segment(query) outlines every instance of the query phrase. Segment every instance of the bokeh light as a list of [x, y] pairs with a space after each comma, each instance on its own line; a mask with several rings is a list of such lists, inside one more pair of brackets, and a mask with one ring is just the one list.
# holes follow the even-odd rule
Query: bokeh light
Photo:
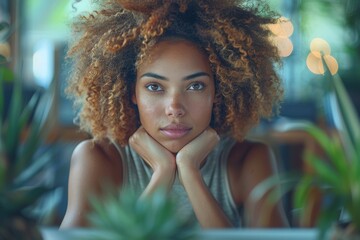
[[293, 49], [293, 45], [290, 39], [289, 38], [293, 33], [294, 29], [293, 25], [290, 20], [284, 17], [280, 17], [275, 24], [268, 24], [267, 26], [269, 29], [273, 34], [271, 38], [271, 40], [278, 49], [279, 51], [279, 55], [282, 57], [287, 57], [292, 54]]
[[293, 33], [294, 29], [293, 25], [290, 20], [284, 17], [280, 17], [277, 22], [276, 24], [269, 24], [268, 26], [271, 32], [277, 36], [286, 37], [290, 37]]
[[[325, 55], [324, 58], [324, 59], [331, 74], [334, 75], [337, 73], [338, 69], [338, 65], [337, 61], [333, 56], [329, 55]], [[323, 67], [323, 64], [321, 64], [321, 67]]]
[[321, 58], [321, 55], [329, 55], [331, 54], [331, 50], [330, 45], [323, 39], [319, 38], [315, 38], [311, 41], [310, 46], [310, 48], [311, 52], [319, 58]]
[[306, 62], [306, 64], [309, 70], [313, 73], [319, 75], [324, 73], [322, 65], [321, 58], [318, 57], [311, 52], [308, 55]]
[[[325, 73], [325, 69], [323, 63], [325, 62], [331, 74], [334, 75], [337, 73], [339, 67], [337, 61], [334, 57], [330, 55], [331, 53], [331, 49], [329, 44], [324, 40], [320, 38], [316, 38], [311, 41], [310, 45], [310, 49], [311, 51], [308, 55], [307, 59], [306, 60], [306, 64], [308, 68], [312, 73], [317, 74], [323, 74]], [[323, 55], [323, 59], [322, 61], [322, 57]]]
[[293, 49], [293, 45], [290, 39], [285, 37], [277, 36], [273, 38], [274, 43], [277, 47], [279, 51], [279, 55], [282, 57], [287, 57], [292, 53]]

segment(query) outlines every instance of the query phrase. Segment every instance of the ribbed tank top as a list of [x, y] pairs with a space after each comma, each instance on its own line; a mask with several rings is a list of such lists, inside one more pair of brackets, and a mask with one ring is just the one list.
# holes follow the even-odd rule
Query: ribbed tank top
[[[236, 141], [230, 137], [226, 136], [221, 138], [217, 145], [207, 157], [206, 161], [202, 167], [201, 172], [205, 183], [229, 219], [236, 228], [242, 225], [242, 221], [237, 207], [232, 197], [228, 180], [227, 167], [227, 162], [230, 152]], [[123, 186], [130, 188], [139, 194], [145, 190], [149, 182], [153, 172], [150, 166], [146, 164], [140, 156], [129, 146], [121, 147], [117, 145], [117, 147], [122, 159], [124, 173]], [[171, 192], [179, 207], [179, 213], [183, 215], [186, 218], [192, 218], [191, 220], [197, 222], [196, 218], [186, 192], [176, 176]]]

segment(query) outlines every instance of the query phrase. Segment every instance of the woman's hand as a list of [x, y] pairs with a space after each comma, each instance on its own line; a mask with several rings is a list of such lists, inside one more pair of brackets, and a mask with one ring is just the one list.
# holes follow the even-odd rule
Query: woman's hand
[[130, 137], [129, 142], [130, 146], [147, 162], [154, 171], [160, 170], [160, 171], [165, 169], [167, 170], [171, 169], [175, 171], [176, 165], [175, 158], [173, 154], [161, 145], [149, 135], [143, 127], [141, 127]]
[[213, 149], [219, 141], [219, 137], [215, 130], [208, 128], [197, 137], [182, 148], [178, 153], [176, 157], [177, 170], [179, 174], [179, 179], [184, 187], [184, 188], [193, 207], [196, 216], [200, 224], [204, 228], [220, 228], [231, 227], [232, 225], [229, 220], [208, 188], [202, 177], [200, 170], [202, 164], [208, 155]]
[[130, 137], [129, 142], [130, 146], [143, 158], [146, 163], [150, 165], [154, 172], [151, 179], [149, 184], [142, 195], [147, 195], [153, 192], [156, 188], [160, 187], [164, 187], [170, 189], [173, 183], [175, 177], [176, 169], [176, 165], [175, 156], [169, 151], [161, 145], [149, 135], [143, 127], [141, 127]]
[[197, 137], [182, 148], [177, 154], [176, 159], [177, 168], [179, 172], [181, 178], [181, 172], [186, 169], [193, 170], [199, 170], [203, 162], [219, 141], [219, 137], [215, 130], [211, 128], [207, 128]]

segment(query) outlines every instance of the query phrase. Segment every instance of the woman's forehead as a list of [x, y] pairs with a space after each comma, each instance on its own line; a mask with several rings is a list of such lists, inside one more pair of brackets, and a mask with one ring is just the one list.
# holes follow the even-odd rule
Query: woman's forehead
[[170, 65], [169, 61], [174, 64], [178, 64], [178, 67], [185, 67], [183, 66], [198, 68], [202, 68], [208, 70], [210, 70], [209, 64], [210, 66], [209, 60], [206, 54], [194, 43], [188, 40], [177, 38], [172, 38], [168, 39], [165, 39], [158, 42], [149, 50], [146, 56], [138, 67], [138, 72], [145, 68], [154, 67], [159, 67], [159, 65]]

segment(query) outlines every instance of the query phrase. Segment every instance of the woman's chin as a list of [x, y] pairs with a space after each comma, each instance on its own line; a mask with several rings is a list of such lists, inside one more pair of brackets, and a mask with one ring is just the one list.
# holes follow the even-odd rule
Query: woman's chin
[[162, 144], [163, 146], [164, 147], [169, 151], [174, 154], [176, 154], [187, 144], [183, 144], [175, 143], [173, 144]]

